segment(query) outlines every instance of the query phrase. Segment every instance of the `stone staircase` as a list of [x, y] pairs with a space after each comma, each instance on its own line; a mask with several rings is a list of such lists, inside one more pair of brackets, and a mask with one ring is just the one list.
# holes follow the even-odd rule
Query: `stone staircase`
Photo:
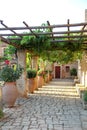
[[53, 95], [59, 97], [67, 97], [68, 96], [72, 98], [73, 97], [74, 98], [78, 97], [78, 95], [76, 91], [76, 89], [74, 85], [74, 81], [71, 79], [53, 79], [52, 81], [45, 85], [40, 88], [37, 89], [39, 90], [34, 92], [35, 94], [50, 95], [50, 96]]

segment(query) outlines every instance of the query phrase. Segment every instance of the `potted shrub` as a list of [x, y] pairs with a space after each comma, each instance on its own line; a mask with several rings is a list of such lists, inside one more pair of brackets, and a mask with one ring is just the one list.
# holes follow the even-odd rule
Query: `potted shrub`
[[36, 87], [36, 78], [35, 80], [37, 73], [38, 72], [34, 69], [27, 69], [27, 82], [28, 92], [33, 93]]
[[52, 81], [52, 72], [53, 71], [49, 70], [49, 80]]
[[0, 119], [4, 117], [4, 114], [2, 109], [0, 109]]
[[74, 85], [77, 83], [79, 83], [79, 80], [77, 76], [77, 69], [76, 68], [72, 68], [70, 71], [70, 73], [72, 77], [74, 80]]
[[87, 110], [87, 90], [84, 90], [83, 94], [82, 92], [82, 102], [84, 110]]
[[71, 76], [75, 76], [73, 77], [77, 76], [77, 72], [76, 68], [72, 68], [70, 71]]
[[14, 105], [14, 104], [18, 95], [18, 91], [16, 85], [16, 80], [19, 79], [20, 75], [21, 76], [23, 69], [20, 65], [16, 65], [12, 66], [8, 64], [6, 64], [0, 71], [0, 77], [3, 82], [4, 80], [4, 84], [2, 88], [2, 98], [5, 104], [9, 107], [15, 106]]

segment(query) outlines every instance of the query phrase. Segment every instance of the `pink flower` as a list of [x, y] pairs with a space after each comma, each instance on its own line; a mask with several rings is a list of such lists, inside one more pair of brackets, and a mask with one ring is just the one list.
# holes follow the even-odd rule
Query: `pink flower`
[[9, 60], [5, 60], [5, 64], [8, 65], [9, 65], [10, 61]]

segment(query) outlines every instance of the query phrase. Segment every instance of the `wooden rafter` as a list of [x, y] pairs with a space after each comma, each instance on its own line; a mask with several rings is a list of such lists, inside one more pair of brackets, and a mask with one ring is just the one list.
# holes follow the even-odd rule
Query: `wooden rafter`
[[[5, 28], [0, 28], [1, 34], [0, 32], [0, 37], [3, 37], [2, 39], [3, 39], [5, 35], [6, 36], [20, 36], [13, 39], [20, 39], [19, 40], [24, 36], [35, 35], [33, 36], [39, 37], [39, 35], [48, 35], [50, 39], [51, 42], [62, 42], [60, 41], [65, 42], [73, 41], [77, 40], [76, 41], [80, 39], [80, 40], [83, 38], [87, 38], [87, 36], [84, 34], [87, 33], [87, 29], [84, 28], [87, 26], [87, 25], [86, 21], [85, 23], [80, 23], [70, 24], [69, 20], [67, 20], [67, 24], [55, 25], [50, 25], [50, 23], [48, 20], [47, 23], [49, 25], [45, 26], [31, 26], [31, 27], [25, 22], [22, 23], [27, 27], [9, 27], [3, 23], [2, 19], [0, 22], [4, 27]], [[35, 29], [47, 29], [47, 28], [51, 31], [49, 32], [34, 32]], [[54, 28], [59, 29], [57, 28], [62, 28], [65, 27], [67, 28], [67, 31], [58, 31], [54, 32], [53, 30]], [[70, 27], [77, 27], [80, 26], [78, 27], [82, 26], [82, 29], [80, 30], [70, 30]], [[17, 33], [16, 30], [20, 30], [18, 31], [22, 30], [24, 31], [25, 29], [25, 31], [29, 29], [31, 31], [27, 33]], [[9, 34], [5, 33], [2, 33], [2, 31], [6, 31], [4, 30], [9, 30], [14, 33], [7, 33]], [[5, 41], [6, 41], [6, 38], [7, 40], [8, 45], [10, 40], [11, 39], [13, 38], [8, 38], [5, 37]], [[60, 40], [60, 38], [65, 38], [65, 40]], [[73, 33], [77, 35], [69, 35]], [[57, 40], [55, 39], [59, 38], [59, 40]], [[75, 39], [75, 38], [79, 38], [79, 39]], [[70, 39], [73, 38], [73, 40]], [[79, 33], [80, 35], [77, 34]], [[68, 34], [66, 35], [63, 34]], [[86, 41], [85, 39], [84, 41]]]
[[0, 39], [1, 41], [6, 43], [7, 44], [12, 45], [18, 48], [20, 48], [20, 46], [16, 45], [18, 44], [12, 43], [7, 39], [3, 37], [0, 37]]
[[69, 18], [67, 21], [68, 27], [67, 25], [68, 31], [68, 40], [70, 40], [70, 36], [69, 38], [70, 34], [70, 29], [69, 22]]
[[51, 26], [49, 21], [47, 21], [47, 23], [49, 27], [50, 32], [52, 32], [52, 38], [54, 41], [54, 37], [52, 28], [49, 26]]
[[[9, 27], [9, 29], [7, 28], [0, 28], [1, 32], [3, 30], [10, 30], [8, 29], [17, 30], [24, 30], [28, 29], [28, 27]], [[67, 24], [61, 24], [59, 25], [50, 25], [51, 28], [58, 28], [67, 27], [69, 25]], [[87, 25], [87, 22], [83, 23], [79, 23], [69, 24], [70, 27], [75, 27], [80, 26]], [[42, 29], [49, 28], [49, 26], [30, 26], [29, 28], [32, 29]]]
[[39, 37], [36, 33], [32, 31], [32, 30], [29, 26], [25, 21], [23, 21], [24, 25], [31, 31], [31, 33], [37, 37]]
[[[56, 41], [52, 40], [51, 43], [60, 42], [78, 42], [78, 40], [74, 39], [76, 40], [54, 40]], [[84, 40], [83, 43], [87, 42], [87, 40]]]
[[9, 29], [9, 27], [8, 26], [4, 24], [2, 20], [0, 21], [3, 26], [15, 34], [15, 35], [20, 37], [21, 38], [23, 37], [21, 36], [14, 31], [15, 30]]
[[[61, 36], [54, 36], [54, 38], [81, 38], [79, 37], [83, 38], [87, 38], [87, 35], [77, 35], [67, 36], [63, 36], [59, 35]], [[52, 39], [51, 35], [50, 38]]]
[[[38, 35], [47, 35], [58, 34], [62, 34], [75, 33], [80, 33], [87, 32], [87, 30], [76, 30], [72, 31], [67, 31], [53, 32], [42, 32], [44, 33], [40, 32], [35, 33]], [[15, 34], [9, 34], [11, 33], [5, 34], [7, 33], [2, 34], [1, 32], [0, 36], [15, 36]], [[29, 33], [25, 33], [27, 34], [23, 33], [19, 33], [20, 36], [33, 35], [35, 34]]]

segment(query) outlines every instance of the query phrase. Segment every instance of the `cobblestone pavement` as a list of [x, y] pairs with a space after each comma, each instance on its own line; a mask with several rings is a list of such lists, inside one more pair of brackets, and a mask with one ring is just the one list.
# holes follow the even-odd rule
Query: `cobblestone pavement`
[[4, 112], [6, 116], [7, 117], [0, 121], [0, 130], [87, 130], [87, 111], [85, 110], [83, 110], [80, 98], [79, 97], [76, 92], [76, 90], [74, 86], [72, 86], [72, 82], [71, 81], [67, 82], [69, 81], [56, 80], [54, 80], [47, 84], [41, 88], [33, 94], [29, 94], [29, 98], [27, 99], [22, 98], [18, 98], [14, 107], [12, 108], [4, 108]]

